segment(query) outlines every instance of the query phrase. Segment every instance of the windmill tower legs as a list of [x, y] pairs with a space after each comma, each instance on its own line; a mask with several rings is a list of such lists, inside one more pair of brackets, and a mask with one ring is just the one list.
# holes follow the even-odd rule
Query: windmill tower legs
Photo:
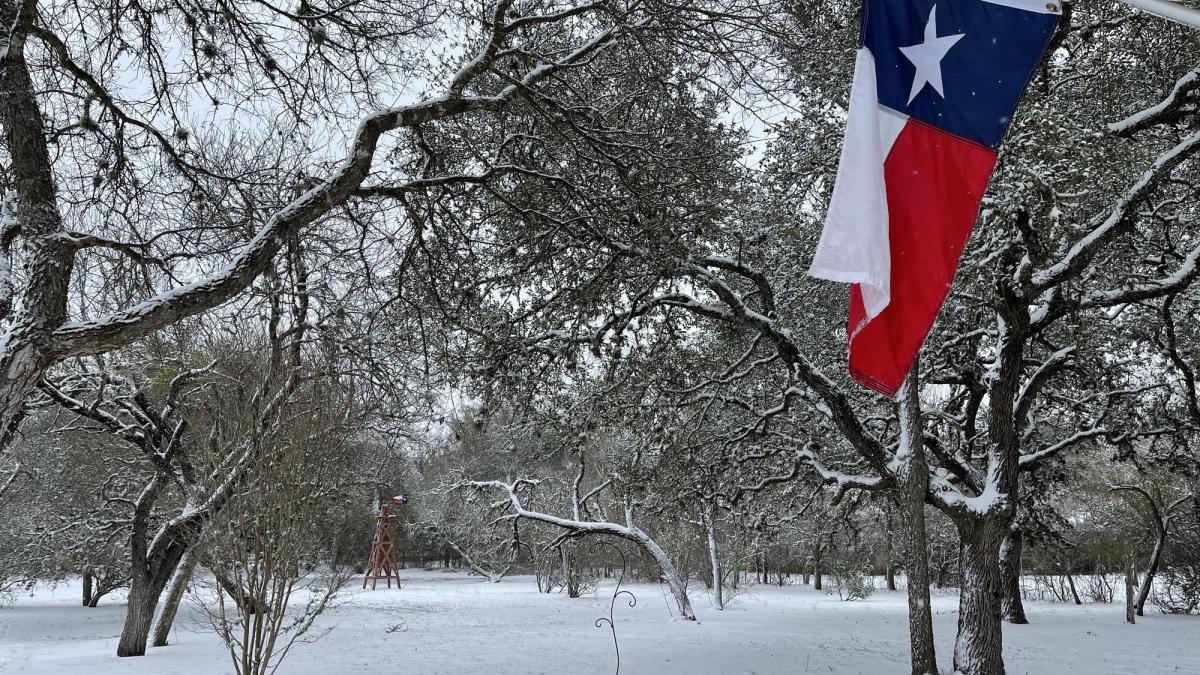
[[394, 533], [395, 515], [391, 514], [389, 506], [385, 504], [381, 509], [363, 584], [364, 590], [371, 581], [371, 589], [375, 590], [377, 583], [380, 579], [385, 579], [389, 589], [394, 577], [397, 589], [401, 587], [396, 556]]

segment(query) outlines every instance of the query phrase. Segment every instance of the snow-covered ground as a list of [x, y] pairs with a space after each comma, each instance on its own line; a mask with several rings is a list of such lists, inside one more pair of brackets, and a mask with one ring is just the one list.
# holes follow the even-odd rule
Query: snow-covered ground
[[[324, 616], [318, 625], [331, 631], [316, 643], [297, 646], [279, 672], [302, 675], [356, 675], [377, 672], [416, 674], [613, 673], [615, 662], [610, 632], [593, 624], [608, 612], [611, 585], [584, 599], [538, 594], [531, 577], [516, 577], [494, 585], [459, 573], [405, 570], [405, 589], [362, 591], [351, 585], [339, 605]], [[702, 591], [692, 594], [700, 622], [694, 624], [671, 618], [668, 600], [657, 585], [633, 584], [638, 603], [632, 609], [620, 600], [615, 608], [623, 674], [907, 673], [905, 594], [880, 591], [867, 601], [844, 602], [801, 585], [787, 588], [748, 586], [723, 613], [712, 609]], [[124, 610], [122, 597], [108, 596], [93, 610], [78, 606], [79, 584], [68, 583], [20, 597], [15, 605], [0, 610], [0, 672], [55, 675], [155, 674], [208, 675], [231, 672], [227, 654], [194, 606], [183, 609], [170, 648], [152, 648], [145, 658], [119, 659], [113, 656]], [[1005, 648], [1010, 674], [1200, 673], [1200, 618], [1149, 614], [1133, 626], [1123, 625], [1121, 605], [1061, 605], [1029, 603], [1030, 626], [1005, 626]], [[948, 668], [956, 618], [954, 596], [935, 598], [939, 661]]]

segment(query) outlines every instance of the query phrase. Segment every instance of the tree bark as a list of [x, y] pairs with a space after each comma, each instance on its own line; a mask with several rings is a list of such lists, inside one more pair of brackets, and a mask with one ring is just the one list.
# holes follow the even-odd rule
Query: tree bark
[[188, 584], [201, 557], [202, 544], [195, 544], [186, 551], [170, 581], [165, 599], [152, 628], [151, 643], [155, 648], [168, 645], [169, 634]]
[[1005, 671], [1002, 648], [1001, 589], [999, 567], [1000, 549], [1008, 527], [1002, 518], [961, 517], [957, 523], [961, 541], [961, 583], [958, 628], [954, 657], [955, 672], [965, 675], [1003, 675]]
[[251, 592], [232, 580], [219, 565], [208, 559], [205, 564], [214, 575], [214, 579], [222, 589], [235, 603], [239, 610], [248, 615], [255, 615], [264, 609], [265, 601], [254, 596]]
[[1021, 582], [1021, 562], [1023, 547], [1023, 534], [1019, 522], [1014, 520], [1001, 546], [999, 561], [1003, 587], [1002, 612], [1005, 619], [1014, 624], [1029, 624], [1023, 605]]
[[888, 591], [897, 591], [895, 568], [894, 537], [893, 530], [892, 515], [890, 510], [887, 515], [887, 526], [885, 546], [885, 573], [886, 587]]
[[822, 545], [823, 535], [818, 534], [816, 541], [816, 545], [813, 557], [813, 586], [815, 590], [819, 591], [823, 590], [821, 562], [822, 552]]
[[185, 549], [179, 546], [172, 546], [160, 554], [148, 559], [148, 564], [136, 566], [132, 576], [126, 617], [117, 651], [118, 657], [141, 656], [145, 654], [151, 626], [158, 603], [168, 583], [175, 573]]
[[1157, 537], [1147, 570], [1142, 579], [1135, 603], [1137, 616], [1144, 616], [1144, 608], [1151, 590], [1153, 582], [1161, 562], [1161, 557], [1166, 541], [1166, 532], [1160, 532]]
[[911, 671], [914, 675], [937, 675], [937, 668], [929, 589], [930, 581], [928, 548], [925, 517], [925, 498], [928, 488], [928, 470], [924, 448], [924, 426], [921, 418], [919, 395], [918, 368], [916, 362], [903, 384], [897, 403], [900, 422], [900, 443], [897, 453], [896, 490], [907, 574], [907, 599], [908, 603]]
[[706, 507], [702, 515], [702, 520], [706, 531], [707, 547], [712, 583], [713, 596], [715, 609], [722, 610], [724, 606], [724, 599], [722, 579], [722, 570], [719, 552], [716, 528], [716, 505], [712, 504]]
[[83, 574], [82, 583], [82, 604], [86, 607], [93, 607], [92, 600], [93, 576], [90, 570], [86, 570]]
[[145, 654], [152, 620], [161, 595], [177, 568], [186, 551], [194, 544], [200, 534], [201, 524], [197, 514], [171, 522], [162, 528], [152, 542], [148, 540], [149, 518], [153, 505], [167, 480], [160, 473], [145, 488], [136, 503], [130, 543], [131, 557], [131, 583], [125, 621], [117, 649], [118, 657], [141, 656]]
[[[63, 229], [42, 115], [24, 55], [25, 35], [33, 24], [36, 4], [0, 0], [0, 18], [10, 38], [0, 75], [0, 126], [4, 130], [10, 163], [14, 228], [0, 232], [0, 251], [5, 269], [0, 270], [0, 318], [14, 312], [7, 330], [0, 339], [0, 447], [6, 444], [23, 416], [25, 399], [57, 359], [52, 353], [54, 330], [63, 323], [67, 314], [68, 285], [75, 253], [58, 235]], [[18, 233], [23, 243], [24, 282], [18, 303], [14, 301], [9, 265], [11, 246]]]
[[151, 623], [161, 588], [155, 589], [145, 571], [139, 570], [134, 573], [128, 600], [128, 606], [125, 620], [117, 650], [117, 657], [140, 656], [145, 654]]
[[565, 541], [558, 546], [564, 587], [569, 598], [578, 598], [581, 594], [581, 589], [579, 585], [579, 579], [573, 569], [571, 555], [568, 549], [569, 543]]
[[1127, 553], [1125, 561], [1125, 621], [1129, 624], [1136, 624], [1136, 605], [1134, 592], [1134, 588], [1137, 584], [1137, 576], [1133, 556]]
[[1071, 592], [1074, 604], [1078, 606], [1083, 604], [1079, 596], [1073, 579], [1073, 575], [1068, 570], [1065, 575], [1069, 588]]
[[671, 591], [681, 615], [685, 620], [696, 621], [695, 616], [690, 603], [683, 580], [670, 558], [654, 540], [640, 531], [635, 529], [631, 538], [648, 552], [655, 560], [665, 581]]

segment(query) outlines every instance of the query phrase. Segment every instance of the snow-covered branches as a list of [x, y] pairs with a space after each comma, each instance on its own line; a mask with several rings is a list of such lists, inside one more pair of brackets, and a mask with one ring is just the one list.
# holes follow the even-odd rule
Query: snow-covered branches
[[[1156, 159], [1119, 197], [1108, 212], [1097, 217], [1090, 225], [1086, 234], [1073, 245], [1060, 260], [1044, 269], [1032, 273], [1030, 280], [1031, 294], [1041, 294], [1084, 273], [1102, 250], [1134, 224], [1135, 210], [1152, 196], [1159, 184], [1167, 180], [1174, 169], [1193, 156], [1200, 148], [1200, 131], [1188, 135]], [[1193, 256], [1180, 267], [1181, 283], [1188, 283], [1194, 276], [1195, 260]], [[1131, 295], [1130, 300], [1140, 300], [1154, 295]], [[1164, 295], [1174, 288], [1163, 286], [1159, 295]], [[1121, 301], [1116, 293], [1113, 304]]]
[[0, 485], [0, 498], [3, 498], [5, 494], [17, 484], [17, 480], [22, 476], [30, 476], [29, 472], [23, 469], [19, 462], [10, 470], [7, 478]]
[[543, 512], [526, 508], [523, 504], [522, 494], [531, 491], [539, 482], [528, 479], [520, 479], [509, 483], [497, 480], [477, 481], [466, 481], [459, 486], [464, 489], [499, 491], [504, 498], [499, 504], [506, 504], [509, 512], [505, 519], [525, 519], [554, 526], [565, 531], [565, 536], [606, 535], [617, 537], [634, 543], [652, 557], [674, 597], [681, 615], [688, 620], [695, 620], [684, 582], [670, 557], [653, 538], [634, 524], [634, 505], [626, 500], [624, 507], [625, 519], [623, 524], [613, 522], [585, 520], [566, 518]]
[[1159, 124], [1178, 122], [1186, 116], [1196, 112], [1196, 92], [1200, 87], [1200, 67], [1190, 71], [1178, 80], [1170, 92], [1161, 102], [1108, 125], [1108, 131], [1118, 135], [1131, 135]]

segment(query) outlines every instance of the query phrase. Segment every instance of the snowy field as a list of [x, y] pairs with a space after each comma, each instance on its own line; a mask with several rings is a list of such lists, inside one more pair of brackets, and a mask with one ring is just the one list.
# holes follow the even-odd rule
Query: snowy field
[[[608, 612], [610, 585], [584, 599], [538, 594], [531, 577], [516, 577], [494, 585], [459, 573], [405, 570], [405, 589], [362, 591], [352, 584], [339, 605], [324, 616], [318, 625], [330, 631], [319, 642], [297, 646], [279, 671], [286, 674], [320, 675], [380, 672], [411, 674], [612, 673], [615, 663], [610, 633], [592, 622]], [[619, 602], [616, 611], [623, 674], [907, 673], [906, 613], [903, 592], [878, 591], [870, 600], [847, 602], [800, 585], [786, 588], [750, 586], [723, 612], [713, 610], [701, 590], [692, 594], [699, 620], [697, 624], [672, 619], [664, 593], [657, 585], [635, 584], [636, 608]], [[122, 597], [108, 595], [95, 610], [78, 607], [79, 586], [69, 583], [20, 597], [15, 605], [0, 610], [0, 672], [39, 675], [214, 675], [231, 671], [227, 655], [194, 606], [182, 609], [171, 647], [151, 649], [145, 658], [119, 659], [113, 656], [124, 610]], [[1200, 618], [1149, 614], [1133, 626], [1123, 625], [1121, 605], [1065, 605], [1029, 603], [1030, 626], [1005, 626], [1005, 648], [1010, 674], [1200, 673]], [[948, 667], [956, 617], [954, 596], [935, 597], [935, 620], [940, 662]]]

